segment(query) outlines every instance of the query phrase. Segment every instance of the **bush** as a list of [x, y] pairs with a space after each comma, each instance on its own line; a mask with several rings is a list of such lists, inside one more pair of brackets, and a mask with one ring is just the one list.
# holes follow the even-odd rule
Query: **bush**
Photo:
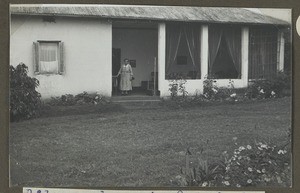
[[179, 98], [179, 96], [183, 98], [187, 97], [188, 93], [185, 88], [185, 85], [187, 81], [184, 79], [179, 79], [177, 80], [178, 79], [170, 81], [169, 87], [170, 87], [169, 89], [171, 97], [171, 99], [177, 99], [178, 96]]
[[218, 87], [216, 84], [216, 80], [209, 78], [204, 81], [203, 96], [207, 99], [213, 101], [221, 101], [225, 100], [230, 101], [235, 101], [237, 97], [236, 90], [234, 87], [234, 83], [231, 79], [227, 87]]
[[282, 96], [288, 95], [291, 88], [291, 77], [290, 75], [283, 72], [278, 72], [276, 76], [270, 79], [262, 80], [257, 80], [253, 81], [246, 91], [245, 95], [249, 98], [255, 98], [259, 99], [270, 98], [284, 97]]
[[266, 143], [259, 142], [252, 145], [241, 146], [234, 150], [233, 154], [226, 162], [226, 171], [221, 181], [221, 183], [225, 186], [243, 187], [248, 186], [290, 186], [291, 179], [290, 162], [289, 150], [285, 147], [278, 147], [274, 145], [269, 145]]
[[[201, 152], [196, 156], [197, 160], [192, 159], [191, 151], [188, 149], [185, 156], [185, 167], [181, 168], [181, 173], [175, 177], [176, 178], [170, 181], [175, 185], [182, 186], [203, 186], [218, 187], [222, 186], [229, 187], [237, 187], [258, 186], [262, 187], [271, 186], [289, 187], [291, 184], [291, 154], [290, 156], [291, 148], [291, 128], [288, 129], [286, 139], [276, 146], [267, 143], [257, 142], [250, 144], [240, 146], [235, 142], [236, 148], [232, 151], [234, 152], [228, 151], [223, 152], [221, 158], [217, 160], [208, 160], [202, 152], [206, 149], [205, 147], [201, 148]], [[235, 136], [234, 141], [238, 140]]]
[[21, 63], [15, 67], [10, 66], [10, 117], [11, 121], [17, 121], [23, 119], [28, 119], [37, 116], [39, 113], [39, 109], [41, 105], [41, 99], [40, 101], [41, 95], [35, 90], [39, 85], [39, 81], [35, 78], [30, 77], [27, 75], [28, 71], [28, 67], [23, 63]]
[[70, 106], [74, 105], [91, 104], [104, 104], [108, 102], [108, 100], [104, 97], [97, 93], [90, 93], [84, 92], [73, 96], [75, 95], [70, 94], [66, 94], [61, 96], [62, 97], [52, 97], [50, 101], [48, 103], [53, 106]]

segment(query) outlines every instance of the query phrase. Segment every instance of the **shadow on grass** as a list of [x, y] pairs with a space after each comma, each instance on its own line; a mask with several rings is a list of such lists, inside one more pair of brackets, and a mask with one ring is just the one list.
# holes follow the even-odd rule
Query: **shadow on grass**
[[104, 113], [125, 112], [126, 110], [124, 107], [119, 104], [109, 103], [107, 104], [101, 104], [97, 105], [89, 104], [82, 105], [64, 106], [56, 106], [46, 105], [42, 106], [40, 113], [40, 118], [47, 117], [57, 117], [73, 115], [97, 114], [102, 113]]

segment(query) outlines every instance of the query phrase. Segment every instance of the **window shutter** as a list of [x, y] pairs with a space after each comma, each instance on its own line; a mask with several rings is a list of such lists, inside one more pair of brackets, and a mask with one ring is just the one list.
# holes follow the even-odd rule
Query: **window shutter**
[[59, 67], [58, 72], [59, 74], [63, 74], [65, 70], [64, 61], [64, 44], [63, 42], [59, 42]]
[[34, 62], [33, 60], [34, 64], [34, 73], [37, 74], [40, 72], [39, 59], [39, 43], [37, 42], [33, 42], [33, 56]]

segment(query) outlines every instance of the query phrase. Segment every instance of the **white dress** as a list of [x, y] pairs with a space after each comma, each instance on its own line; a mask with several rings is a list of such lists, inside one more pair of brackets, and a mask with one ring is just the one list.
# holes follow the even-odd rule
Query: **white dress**
[[133, 76], [132, 68], [130, 64], [124, 65], [126, 64], [123, 64], [119, 71], [120, 76], [121, 74], [120, 83], [120, 90], [123, 91], [127, 91], [132, 90], [132, 86], [131, 79]]

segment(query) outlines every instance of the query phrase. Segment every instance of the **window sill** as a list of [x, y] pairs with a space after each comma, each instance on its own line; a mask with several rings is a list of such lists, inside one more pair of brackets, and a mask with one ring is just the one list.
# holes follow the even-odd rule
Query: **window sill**
[[64, 74], [61, 73], [35, 73], [36, 76], [40, 75], [41, 77], [41, 75], [48, 76], [62, 75]]

